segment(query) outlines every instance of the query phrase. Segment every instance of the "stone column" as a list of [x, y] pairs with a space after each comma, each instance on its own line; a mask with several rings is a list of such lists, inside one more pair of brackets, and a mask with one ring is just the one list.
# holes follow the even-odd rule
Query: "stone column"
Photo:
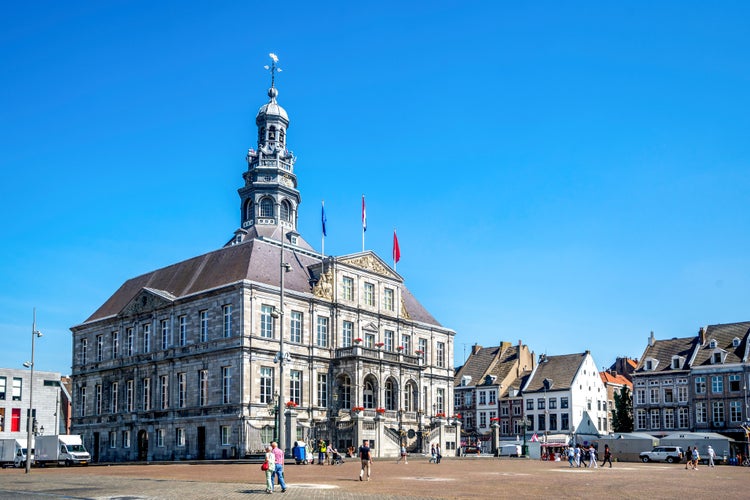
[[500, 440], [499, 431], [499, 425], [496, 421], [491, 424], [492, 432], [492, 452], [494, 456], [500, 456], [499, 444]]
[[380, 459], [383, 455], [383, 445], [385, 437], [384, 426], [384, 417], [380, 414], [376, 414], [375, 418], [374, 418], [376, 429], [377, 452], [376, 456]]
[[297, 412], [291, 409], [287, 409], [284, 411], [285, 425], [284, 443], [278, 443], [286, 453], [291, 453], [293, 445], [293, 442], [297, 440]]

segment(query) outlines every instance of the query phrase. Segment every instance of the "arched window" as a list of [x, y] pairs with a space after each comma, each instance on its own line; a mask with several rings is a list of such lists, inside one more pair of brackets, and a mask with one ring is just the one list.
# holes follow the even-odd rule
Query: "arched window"
[[259, 145], [264, 144], [266, 139], [265, 140], [265, 135], [266, 131], [265, 127], [261, 127], [260, 129], [259, 127], [259, 132], [258, 139]]
[[395, 383], [392, 379], [388, 379], [385, 384], [385, 391], [384, 395], [385, 401], [385, 409], [394, 411], [398, 409], [398, 391]]
[[274, 207], [272, 199], [268, 198], [264, 198], [260, 204], [260, 217], [274, 217]]
[[253, 209], [254, 209], [254, 205], [252, 201], [253, 200], [248, 200], [246, 204], [245, 213], [245, 220], [252, 220], [254, 216]]
[[284, 144], [285, 138], [285, 132], [283, 128], [280, 128], [279, 131], [279, 142], [282, 144]]
[[363, 407], [367, 409], [374, 409], [376, 404], [375, 389], [375, 385], [371, 379], [367, 379], [364, 384], [363, 395]]
[[281, 219], [284, 221], [291, 221], [291, 209], [290, 204], [287, 200], [283, 200], [281, 204], [280, 211]]
[[268, 139], [272, 141], [276, 140], [276, 129], [274, 126], [270, 126], [272, 127], [269, 127]]

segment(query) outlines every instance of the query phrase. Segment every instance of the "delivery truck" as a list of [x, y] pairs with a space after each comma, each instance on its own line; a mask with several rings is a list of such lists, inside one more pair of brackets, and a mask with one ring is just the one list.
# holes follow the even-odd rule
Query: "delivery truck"
[[[3, 468], [11, 466], [18, 467], [25, 467], [27, 449], [25, 440], [7, 438], [5, 439], [0, 439], [0, 463]], [[33, 463], [35, 457], [33, 447], [31, 458]]]
[[50, 436], [36, 436], [35, 453], [36, 463], [40, 465], [54, 464], [70, 466], [73, 465], [87, 465], [91, 459], [90, 455], [84, 446], [80, 435], [52, 435]]

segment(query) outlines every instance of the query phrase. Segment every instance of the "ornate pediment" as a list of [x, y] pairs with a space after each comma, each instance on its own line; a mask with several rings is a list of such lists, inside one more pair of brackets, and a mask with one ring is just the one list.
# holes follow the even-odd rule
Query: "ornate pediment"
[[327, 272], [321, 274], [317, 282], [313, 288], [313, 294], [317, 297], [330, 301], [333, 300], [333, 283], [332, 272], [330, 267]]
[[161, 290], [146, 288], [142, 288], [120, 312], [118, 316], [122, 317], [135, 316], [162, 308], [171, 305], [176, 297], [169, 293]]
[[372, 272], [393, 279], [400, 280], [400, 278], [380, 259], [375, 255], [370, 253], [349, 258], [344, 257], [340, 259], [339, 262]]
[[377, 333], [378, 329], [377, 325], [371, 322], [368, 322], [362, 326], [362, 330], [364, 331]]

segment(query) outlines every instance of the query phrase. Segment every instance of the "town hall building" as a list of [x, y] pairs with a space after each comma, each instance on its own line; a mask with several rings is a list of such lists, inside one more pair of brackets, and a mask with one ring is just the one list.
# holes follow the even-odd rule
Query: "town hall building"
[[406, 288], [403, 277], [371, 250], [344, 256], [322, 256], [297, 231], [301, 195], [297, 184], [296, 159], [288, 148], [289, 114], [277, 103], [278, 91], [272, 79], [267, 101], [256, 114], [257, 146], [249, 150], [240, 188], [240, 222], [227, 243], [214, 251], [129, 279], [81, 324], [73, 327], [73, 433], [81, 434], [95, 461], [210, 459], [244, 457], [259, 450], [274, 438], [289, 452], [296, 441], [330, 440], [341, 450], [371, 438], [377, 456], [394, 456], [402, 442], [419, 451], [438, 441], [446, 452], [455, 449], [460, 423], [446, 424], [439, 416], [453, 414], [454, 331], [441, 325]]

